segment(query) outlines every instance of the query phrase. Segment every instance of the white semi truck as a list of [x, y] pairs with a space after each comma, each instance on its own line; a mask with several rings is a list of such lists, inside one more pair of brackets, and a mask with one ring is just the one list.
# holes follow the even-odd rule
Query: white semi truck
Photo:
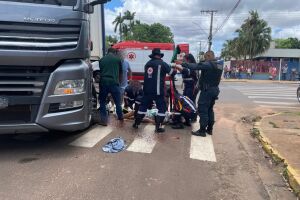
[[93, 73], [90, 62], [91, 54], [94, 59], [99, 59], [103, 54], [104, 43], [103, 38], [103, 4], [110, 0], [4, 0], [0, 0], [0, 134], [10, 134], [36, 132], [44, 132], [55, 130], [70, 132], [85, 129], [90, 125], [95, 107], [95, 96], [93, 92]]

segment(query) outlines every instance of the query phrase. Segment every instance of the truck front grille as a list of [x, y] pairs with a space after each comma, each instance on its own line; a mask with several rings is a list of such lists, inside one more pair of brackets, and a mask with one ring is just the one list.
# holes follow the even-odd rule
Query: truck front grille
[[37, 50], [41, 51], [58, 50], [72, 49], [77, 47], [78, 42], [80, 33], [81, 25], [67, 25], [47, 24], [25, 23], [10, 22], [6, 22], [0, 21], [0, 49], [9, 50]]
[[45, 67], [22, 67], [4, 66], [0, 66], [0, 97], [8, 100], [8, 107], [4, 108], [0, 108], [0, 124], [15, 123], [31, 123], [35, 121], [44, 91], [51, 73], [52, 73], [52, 69]]

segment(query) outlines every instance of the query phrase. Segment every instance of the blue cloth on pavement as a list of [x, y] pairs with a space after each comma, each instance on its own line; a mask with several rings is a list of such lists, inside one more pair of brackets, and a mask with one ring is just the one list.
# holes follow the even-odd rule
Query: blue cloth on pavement
[[107, 153], [117, 153], [122, 151], [125, 150], [126, 147], [125, 140], [120, 137], [112, 139], [107, 143], [107, 144], [102, 147], [102, 150]]

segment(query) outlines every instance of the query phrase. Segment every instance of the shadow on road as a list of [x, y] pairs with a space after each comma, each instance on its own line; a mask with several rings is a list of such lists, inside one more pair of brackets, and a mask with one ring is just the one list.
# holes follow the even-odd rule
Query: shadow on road
[[71, 133], [59, 132], [55, 131], [57, 132], [41, 133], [24, 134], [14, 135], [0, 135], [0, 157], [1, 161], [10, 161], [14, 160], [19, 157], [25, 157], [17, 162], [22, 163], [32, 162], [38, 160], [41, 155], [45, 155], [59, 157], [64, 157], [73, 152], [75, 149], [68, 145], [72, 141], [81, 135], [84, 132], [77, 132]]

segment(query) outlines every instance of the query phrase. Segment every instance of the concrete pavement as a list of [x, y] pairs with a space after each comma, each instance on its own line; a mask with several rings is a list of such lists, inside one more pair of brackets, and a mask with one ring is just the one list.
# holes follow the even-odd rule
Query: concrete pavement
[[259, 129], [259, 138], [267, 152], [272, 156], [279, 162], [283, 162], [286, 166], [285, 175], [296, 194], [300, 197], [300, 148], [299, 150], [300, 142], [300, 112], [284, 112], [286, 113], [281, 113], [269, 115], [264, 117], [261, 122], [257, 123], [255, 128]]

